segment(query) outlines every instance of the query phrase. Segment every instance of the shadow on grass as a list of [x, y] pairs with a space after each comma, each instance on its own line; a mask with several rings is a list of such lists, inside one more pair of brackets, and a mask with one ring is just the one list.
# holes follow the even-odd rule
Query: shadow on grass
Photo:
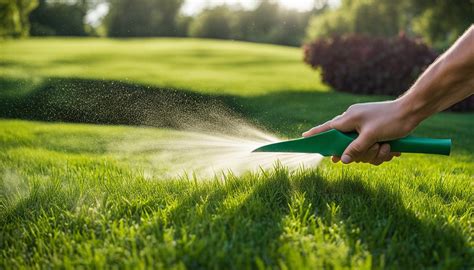
[[[265, 130], [269, 130], [288, 137], [299, 137], [302, 131], [328, 120], [341, 113], [352, 103], [391, 99], [390, 97], [376, 96], [360, 96], [337, 92], [279, 91], [257, 96], [240, 96], [198, 93], [184, 89], [174, 89], [146, 86], [114, 81], [51, 78], [42, 82], [16, 79], [0, 78], [0, 117], [47, 121], [56, 121], [103, 124], [139, 125], [180, 129], [199, 128], [209, 130], [228, 130], [232, 121], [245, 119]], [[451, 137], [457, 145], [464, 145], [456, 151], [474, 151], [474, 138], [471, 134], [469, 122], [473, 114], [468, 113], [462, 114], [445, 113], [441, 115], [437, 115], [426, 121], [415, 132], [421, 136]]]
[[[405, 206], [396, 188], [384, 187], [371, 188], [363, 184], [359, 176], [329, 180], [317, 173], [309, 173], [293, 179], [287, 173], [277, 170], [274, 175], [264, 180], [257, 180], [251, 189], [245, 179], [237, 179], [228, 181], [217, 188], [202, 187], [182, 199], [178, 205], [168, 216], [168, 223], [159, 225], [173, 227], [175, 240], [179, 243], [181, 252], [176, 259], [184, 262], [187, 267], [198, 268], [212, 266], [220, 268], [245, 267], [256, 267], [256, 261], [260, 260], [269, 266], [277, 267], [280, 262], [290, 263], [288, 255], [278, 248], [287, 243], [281, 237], [285, 229], [284, 220], [292, 203], [292, 195], [296, 192], [303, 193], [307, 201], [312, 203], [311, 212], [327, 226], [338, 224], [345, 232], [343, 238], [351, 250], [346, 259], [348, 263], [357, 245], [361, 243], [371, 253], [373, 266], [389, 267], [403, 269], [411, 269], [419, 267], [435, 267], [453, 269], [463, 268], [473, 263], [469, 258], [469, 245], [461, 232], [442, 219], [432, 220], [421, 219]], [[300, 253], [303, 258], [310, 256], [317, 250], [302, 248], [296, 243], [291, 251]], [[329, 213], [328, 205], [336, 205], [340, 210], [336, 218]], [[332, 264], [330, 257], [316, 258], [328, 267]], [[319, 234], [308, 226], [307, 234]], [[190, 242], [180, 240], [196, 237]], [[238, 200], [238, 204], [233, 204], [231, 200]], [[328, 243], [316, 243], [322, 245]]]
[[[145, 194], [151, 184], [136, 184], [115, 190], [121, 196], [109, 198], [109, 205], [115, 205], [115, 211], [106, 207], [100, 209], [108, 221], [104, 224], [124, 222], [128, 226], [133, 226], [139, 233], [134, 240], [139, 250], [144, 250], [140, 256], [150, 264], [160, 262], [167, 266], [183, 264], [189, 268], [255, 268], [259, 261], [270, 267], [281, 267], [281, 262], [292, 268], [291, 255], [298, 252], [303, 261], [311, 257], [331, 269], [333, 261], [350, 268], [351, 256], [361, 256], [356, 252], [359, 244], [371, 254], [373, 267], [408, 269], [432, 267], [450, 269], [469, 268], [474, 262], [466, 235], [442, 216], [436, 218], [420, 217], [405, 206], [397, 187], [380, 185], [370, 186], [364, 183], [361, 175], [343, 176], [330, 179], [317, 171], [307, 171], [299, 175], [289, 175], [285, 170], [275, 169], [265, 176], [236, 178], [230, 177], [226, 182], [216, 181], [199, 184], [174, 182], [171, 186], [177, 188], [159, 189], [160, 182], [153, 185], [157, 193], [146, 198], [146, 207], [142, 207], [143, 200], [133, 200], [135, 194]], [[10, 236], [0, 241], [0, 248], [28, 243], [28, 250], [36, 250], [36, 235], [28, 233], [16, 236], [18, 230], [28, 232], [29, 227], [37, 223], [39, 218], [62, 216], [63, 211], [69, 211], [74, 207], [77, 194], [60, 189], [53, 191], [55, 195], [47, 198], [31, 192], [25, 200], [12, 208], [10, 214], [0, 222], [5, 229], [2, 234]], [[102, 233], [96, 231], [97, 221], [93, 219], [83, 220], [66, 215], [68, 219], [66, 223], [57, 222], [57, 227], [36, 227], [39, 235], [60, 231], [66, 234], [77, 233], [78, 223], [84, 241], [94, 240], [98, 244], [111, 241], [127, 249], [132, 249], [125, 240], [119, 241], [121, 231]], [[289, 242], [283, 235], [292, 228], [288, 224], [297, 224], [303, 220], [303, 216], [290, 216], [290, 207], [295, 207], [295, 193], [303, 194], [312, 217], [319, 219], [323, 223], [301, 224], [304, 228], [297, 237], [312, 239], [309, 246]], [[334, 260], [329, 248], [319, 258], [317, 251], [341, 239], [350, 250], [342, 260]], [[177, 205], [170, 208], [163, 207], [163, 198], [176, 198]], [[55, 258], [44, 257], [45, 261], [71, 256], [58, 249]], [[334, 233], [339, 237], [311, 238], [322, 233]], [[147, 220], [154, 212], [158, 218], [151, 222], [141, 223], [142, 217]], [[339, 209], [335, 215], [327, 205], [333, 205]], [[321, 224], [329, 228], [336, 226], [341, 230], [327, 231]], [[291, 248], [291, 254], [281, 248], [283, 244]], [[127, 209], [122, 209], [123, 200], [130, 204]], [[35, 211], [31, 211], [29, 205], [34, 205]], [[290, 217], [290, 223], [285, 222]]]
[[[373, 187], [366, 185], [359, 175], [329, 179], [317, 172], [306, 172], [302, 175], [290, 176], [284, 170], [276, 169], [267, 179], [254, 179], [251, 184], [245, 179], [230, 179], [224, 183], [216, 182], [211, 185], [196, 186], [196, 190], [179, 200], [178, 205], [167, 216], [165, 225], [161, 220], [153, 226], [159, 230], [148, 230], [149, 234], [162, 233], [164, 227], [173, 228], [175, 240], [179, 251], [173, 263], [182, 260], [188, 268], [231, 268], [255, 268], [259, 261], [270, 267], [282, 267], [281, 262], [292, 268], [291, 257], [296, 251], [304, 261], [311, 256], [323, 265], [333, 267], [332, 262], [336, 262], [350, 268], [351, 256], [360, 256], [356, 251], [360, 244], [371, 254], [373, 267], [407, 269], [434, 267], [449, 269], [467, 268], [473, 263], [468, 242], [460, 230], [443, 217], [432, 219], [426, 217], [421, 218], [405, 206], [397, 188], [380, 185]], [[328, 228], [339, 226], [344, 232], [338, 232], [350, 250], [342, 262], [328, 256], [317, 257], [318, 247], [306, 247], [299, 242], [290, 244], [291, 252], [280, 249], [282, 245], [288, 244], [288, 240], [282, 236], [285, 232], [285, 221], [295, 200], [293, 196], [297, 192], [304, 195], [306, 201], [312, 204], [310, 213]], [[315, 228], [308, 224], [303, 234], [315, 236], [326, 230], [316, 223]], [[311, 243], [324, 247], [335, 238], [327, 237]], [[338, 209], [336, 217], [332, 212], [327, 205], [335, 205]], [[300, 222], [304, 217], [298, 216], [289, 223]], [[163, 235], [156, 235], [159, 239]]]
[[[304, 193], [307, 200], [313, 204], [315, 214], [323, 218], [323, 222], [330, 226], [332, 222], [342, 221], [346, 236], [349, 244], [354, 251], [359, 240], [365, 245], [373, 258], [372, 265], [377, 266], [404, 269], [409, 269], [431, 267], [446, 269], [457, 269], [468, 268], [474, 264], [470, 247], [465, 235], [456, 227], [450, 224], [446, 217], [419, 217], [411, 210], [406, 208], [397, 187], [380, 185], [368, 187], [358, 175], [347, 177], [343, 177], [334, 181], [327, 180], [323, 177], [309, 177], [305, 176], [295, 181], [295, 189]], [[333, 203], [340, 208], [339, 217], [334, 221], [323, 217], [330, 217], [328, 206]]]
[[296, 129], [303, 124], [307, 126], [314, 122], [325, 120], [340, 112], [353, 102], [372, 100], [364, 97], [354, 97], [350, 95], [337, 93], [281, 91], [262, 96], [241, 97], [241, 96], [203, 94], [184, 89], [173, 89], [130, 84], [124, 82], [92, 80], [51, 78], [39, 84], [26, 81], [1, 78], [0, 83], [1, 88], [0, 97], [0, 117], [36, 120], [104, 124], [142, 125], [158, 127], [182, 128], [197, 122], [214, 122], [221, 123], [225, 117], [244, 117], [272, 130], [282, 133], [300, 133]]
[[[269, 265], [276, 265], [271, 250], [277, 248], [278, 238], [283, 229], [281, 221], [287, 213], [291, 190], [288, 175], [281, 170], [277, 170], [265, 179], [255, 179], [251, 186], [245, 179], [235, 178], [231, 176], [224, 182], [217, 181], [202, 185], [196, 185], [191, 193], [179, 200], [178, 205], [167, 214], [166, 223], [159, 219], [146, 233], [153, 234], [156, 238], [161, 239], [161, 233], [167, 228], [172, 228], [174, 232], [173, 238], [177, 244], [177, 255], [174, 262], [170, 260], [170, 265], [181, 261], [189, 268], [197, 269], [206, 268], [250, 268], [255, 267], [255, 259], [259, 258]], [[159, 254], [155, 254], [159, 259]]]
[[159, 127], [179, 128], [183, 124], [211, 114], [213, 109], [222, 111], [223, 107], [221, 100], [213, 97], [198, 94], [190, 91], [159, 88], [154, 88], [111, 81], [101, 81], [74, 79], [50, 79], [25, 93], [19, 93], [10, 89], [23, 89], [25, 82], [19, 81], [9, 81], [3, 78], [1, 82], [4, 93], [0, 93], [0, 116], [7, 118], [16, 118], [47, 121], [58, 121], [103, 124], [143, 125]]

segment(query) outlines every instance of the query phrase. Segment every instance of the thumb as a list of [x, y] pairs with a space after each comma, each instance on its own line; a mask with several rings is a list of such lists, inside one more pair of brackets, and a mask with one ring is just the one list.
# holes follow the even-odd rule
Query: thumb
[[366, 135], [362, 133], [347, 147], [343, 154], [341, 158], [341, 161], [346, 164], [350, 163], [354, 161], [360, 160], [363, 156], [369, 149], [370, 147], [376, 143], [371, 137]]

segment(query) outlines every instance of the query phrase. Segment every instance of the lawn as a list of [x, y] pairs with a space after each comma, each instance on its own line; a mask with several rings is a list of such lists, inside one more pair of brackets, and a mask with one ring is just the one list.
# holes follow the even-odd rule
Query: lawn
[[174, 159], [156, 161], [154, 151], [128, 152], [130, 145], [150, 145], [171, 140], [183, 132], [183, 126], [204, 118], [215, 132], [229, 115], [280, 137], [296, 137], [304, 130], [341, 112], [351, 103], [387, 99], [383, 97], [356, 96], [334, 92], [319, 82], [318, 73], [304, 66], [300, 49], [226, 41], [165, 39], [131, 40], [81, 39], [33, 39], [0, 42], [0, 176], [0, 268], [21, 267], [115, 267], [132, 268], [152, 266], [159, 268], [403, 268], [469, 269], [474, 267], [473, 213], [474, 161], [473, 114], [442, 113], [423, 123], [416, 131], [417, 135], [453, 138], [454, 148], [451, 157], [406, 154], [392, 162], [378, 167], [361, 164], [345, 166], [324, 161], [319, 167], [290, 171], [278, 164], [271, 170], [247, 172], [242, 175], [227, 174], [224, 178], [202, 177], [172, 178], [163, 172], [173, 167]]
[[18, 41], [2, 41], [0, 74], [7, 77], [15, 77], [39, 80], [46, 77], [79, 78], [119, 80], [165, 87], [183, 88], [206, 93], [229, 93], [237, 95], [257, 95], [282, 90], [312, 91], [329, 89], [319, 82], [312, 71], [301, 64], [303, 55], [300, 50], [281, 46], [262, 46], [242, 42], [184, 39], [153, 39], [121, 40], [82, 39], [38, 39]]

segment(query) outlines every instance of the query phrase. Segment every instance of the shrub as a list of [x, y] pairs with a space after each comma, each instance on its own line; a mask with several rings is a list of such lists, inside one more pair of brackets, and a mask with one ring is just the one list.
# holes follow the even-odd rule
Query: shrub
[[[328, 39], [319, 39], [304, 46], [304, 61], [314, 68], [321, 68], [323, 81], [339, 91], [358, 94], [398, 96], [407, 90], [428, 65], [436, 59], [437, 55], [432, 49], [418, 40], [409, 39], [404, 35], [392, 38], [376, 38], [358, 35], [338, 36]], [[474, 110], [473, 96], [462, 103], [453, 107], [454, 110]]]

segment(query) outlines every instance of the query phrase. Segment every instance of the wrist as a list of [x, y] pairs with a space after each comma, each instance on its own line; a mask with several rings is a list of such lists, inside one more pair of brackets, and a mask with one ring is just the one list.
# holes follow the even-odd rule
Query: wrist
[[424, 120], [429, 117], [430, 114], [426, 111], [424, 102], [419, 100], [415, 97], [409, 94], [407, 94], [395, 100], [394, 103], [396, 108], [399, 121], [404, 124], [404, 130], [408, 133], [410, 132]]

